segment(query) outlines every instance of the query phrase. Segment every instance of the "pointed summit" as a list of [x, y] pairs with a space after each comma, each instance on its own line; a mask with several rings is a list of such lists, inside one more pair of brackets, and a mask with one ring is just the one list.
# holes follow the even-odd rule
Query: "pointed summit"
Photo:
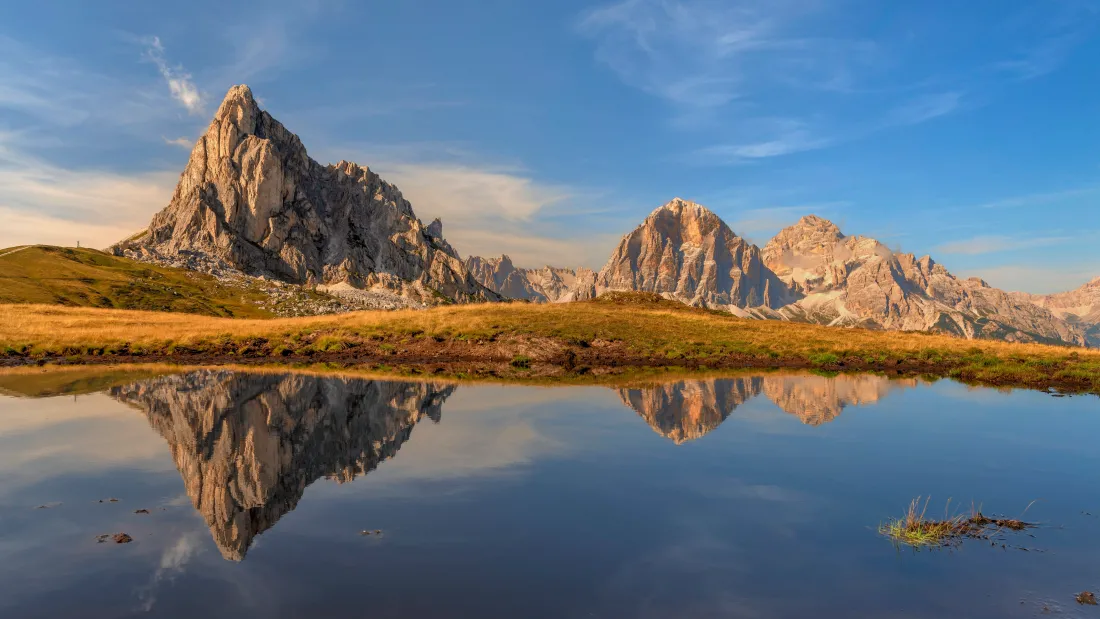
[[845, 237], [838, 227], [831, 221], [813, 214], [810, 214], [802, 217], [794, 227], [806, 230], [816, 230], [825, 231], [831, 234], [835, 234], [839, 238]]
[[738, 236], [714, 213], [703, 206], [680, 198], [676, 198], [652, 212], [640, 226], [624, 237], [608, 262], [600, 272], [588, 296], [609, 290], [632, 290], [658, 293], [691, 305], [737, 310], [762, 306], [776, 308], [791, 301], [788, 288], [764, 265], [758, 248]]
[[659, 434], [679, 445], [699, 438], [714, 430], [728, 418], [736, 408], [759, 394], [763, 385], [763, 378], [736, 378], [730, 379], [685, 381], [653, 387], [619, 389], [621, 402], [635, 411]]
[[222, 106], [224, 106], [226, 102], [235, 101], [247, 102], [249, 104], [255, 104], [252, 91], [249, 86], [242, 84], [231, 86], [223, 100]]
[[325, 167], [310, 158], [298, 137], [258, 106], [249, 87], [240, 85], [230, 88], [205, 134], [197, 142], [169, 205], [155, 216], [144, 234], [115, 246], [116, 253], [147, 259], [221, 262], [250, 275], [265, 276], [292, 283], [327, 285], [345, 283], [354, 288], [383, 288], [431, 304], [441, 296], [460, 302], [500, 299], [475, 281], [451, 247], [442, 238], [442, 222], [424, 226], [400, 191], [366, 168], [347, 161]]
[[235, 85], [229, 89], [227, 93], [215, 114], [215, 122], [219, 119], [230, 119], [235, 113], [241, 114], [238, 126], [246, 125], [251, 126], [254, 118], [259, 116], [261, 112], [253, 96], [251, 89], [246, 85]]
[[707, 211], [708, 209], [699, 204], [692, 201], [683, 199], [679, 197], [674, 197], [673, 199], [654, 210], [653, 213], [659, 212], [663, 210], [680, 211], [684, 210], [686, 208], [692, 208]]

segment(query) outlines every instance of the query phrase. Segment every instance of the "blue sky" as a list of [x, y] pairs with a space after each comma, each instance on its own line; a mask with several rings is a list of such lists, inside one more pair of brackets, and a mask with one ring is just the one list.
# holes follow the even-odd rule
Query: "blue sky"
[[37, 242], [104, 246], [143, 227], [167, 202], [193, 143], [232, 84], [248, 83], [265, 108], [300, 136], [313, 156], [323, 162], [348, 159], [371, 167], [403, 190], [422, 219], [442, 216], [446, 235], [463, 255], [509, 253], [519, 265], [600, 266], [619, 239], [653, 209], [676, 195], [703, 203], [758, 245], [808, 212], [835, 220], [847, 234], [873, 236], [895, 249], [933, 256], [959, 275], [981, 275], [996, 286], [1040, 292], [1076, 287], [1100, 273], [1100, 0], [891, 0], [630, 0], [602, 2], [512, 0], [365, 2], [75, 2], [5, 3], [0, 14], [0, 246]]

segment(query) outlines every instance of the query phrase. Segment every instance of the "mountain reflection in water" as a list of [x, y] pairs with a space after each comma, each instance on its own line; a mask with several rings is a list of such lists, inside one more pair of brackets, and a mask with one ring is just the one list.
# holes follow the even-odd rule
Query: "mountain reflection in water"
[[112, 396], [145, 412], [152, 426], [166, 439], [194, 507], [203, 515], [224, 558], [242, 561], [254, 537], [266, 530], [297, 505], [308, 485], [323, 476], [343, 483], [376, 468], [380, 462], [393, 457], [410, 435], [414, 426], [425, 417], [439, 422], [442, 402], [455, 391], [453, 385], [381, 381], [294, 374], [258, 374], [223, 371], [198, 371], [186, 374], [161, 377], [110, 389]]
[[[188, 373], [147, 379], [109, 390], [112, 397], [145, 412], [151, 425], [165, 438], [191, 501], [206, 522], [223, 557], [241, 562], [255, 538], [296, 507], [307, 487], [322, 476], [343, 483], [372, 471], [383, 461], [394, 456], [424, 417], [439, 423], [443, 403], [458, 387], [440, 383], [403, 382], [298, 374], [245, 373], [221, 370], [201, 370]], [[917, 380], [893, 380], [871, 375], [830, 377], [808, 375], [695, 380], [617, 390], [623, 403], [637, 412], [654, 430], [678, 444], [701, 437], [717, 428], [737, 407], [761, 394], [808, 425], [819, 425], [835, 419], [846, 406], [876, 402], [896, 389], [916, 386]]]
[[799, 375], [700, 380], [689, 380], [652, 387], [620, 389], [619, 393], [623, 403], [635, 410], [655, 431], [679, 444], [699, 438], [717, 428], [737, 407], [762, 394], [786, 412], [796, 416], [807, 425], [818, 426], [833, 420], [848, 406], [875, 403], [894, 390], [917, 386], [917, 379], [891, 380], [876, 375], [835, 376]]

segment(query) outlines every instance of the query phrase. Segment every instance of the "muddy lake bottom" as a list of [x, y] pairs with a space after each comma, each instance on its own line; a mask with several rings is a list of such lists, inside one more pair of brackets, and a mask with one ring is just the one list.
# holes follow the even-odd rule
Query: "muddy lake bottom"
[[[103, 382], [102, 390], [44, 384], [43, 376], [8, 377], [0, 388], [0, 617], [289, 617], [322, 616], [518, 618], [903, 617], [1100, 617], [1097, 607], [1077, 604], [1078, 593], [1100, 590], [1100, 399], [866, 375], [783, 375], [696, 380], [631, 387], [527, 387], [393, 381], [266, 371], [256, 373], [213, 369]], [[980, 504], [983, 514], [1036, 522], [1035, 528], [946, 548], [900, 548], [879, 534], [879, 524], [901, 515], [916, 496], [930, 497], [929, 517]]]

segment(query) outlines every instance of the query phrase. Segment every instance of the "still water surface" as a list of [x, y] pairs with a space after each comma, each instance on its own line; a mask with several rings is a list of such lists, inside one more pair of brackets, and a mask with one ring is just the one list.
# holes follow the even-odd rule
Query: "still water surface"
[[[1076, 592], [1100, 587], [1100, 400], [866, 376], [769, 376], [688, 381], [637, 388], [476, 386], [213, 370], [161, 376], [104, 376], [65, 381], [43, 375], [0, 377], [0, 617], [558, 617], [1091, 617], [1100, 611], [1074, 603]], [[876, 533], [878, 523], [901, 512], [916, 495], [931, 495], [935, 512], [948, 500], [1043, 524], [1012, 539], [1007, 550], [975, 540], [953, 550], [901, 551]], [[97, 543], [96, 536], [122, 532], [134, 537], [130, 544]]]

